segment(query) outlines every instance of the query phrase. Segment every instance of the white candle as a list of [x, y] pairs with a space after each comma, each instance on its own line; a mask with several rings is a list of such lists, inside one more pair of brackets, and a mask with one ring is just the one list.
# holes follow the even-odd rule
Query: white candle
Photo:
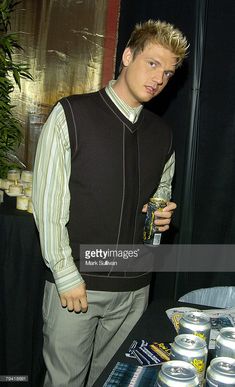
[[20, 171], [18, 170], [9, 170], [7, 175], [7, 179], [12, 181], [19, 180], [20, 178]]
[[29, 198], [25, 196], [17, 196], [16, 207], [18, 210], [22, 210], [27, 211], [28, 209], [28, 204]]
[[3, 179], [2, 182], [1, 187], [2, 185], [2, 189], [7, 190], [9, 189], [9, 187], [12, 183], [13, 182], [7, 179]]
[[14, 186], [13, 184], [9, 186], [9, 193], [16, 195], [18, 195], [22, 194], [23, 190], [23, 185], [17, 183], [17, 182], [16, 180]]
[[25, 196], [31, 197], [32, 195], [32, 187], [28, 186], [29, 187], [24, 188], [24, 192]]
[[33, 213], [33, 208], [32, 201], [33, 200], [29, 199], [28, 204], [28, 209], [26, 210], [30, 213]]
[[24, 182], [32, 182], [32, 175], [33, 175], [32, 171], [24, 170], [23, 172], [22, 170], [21, 176], [21, 180]]

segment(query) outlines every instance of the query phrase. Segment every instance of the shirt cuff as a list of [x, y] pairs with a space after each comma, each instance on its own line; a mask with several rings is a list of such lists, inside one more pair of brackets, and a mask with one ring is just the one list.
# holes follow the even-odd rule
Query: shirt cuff
[[53, 272], [53, 274], [58, 292], [61, 294], [62, 293], [70, 290], [84, 283], [84, 281], [77, 268], [75, 264], [74, 264], [70, 266], [57, 272]]

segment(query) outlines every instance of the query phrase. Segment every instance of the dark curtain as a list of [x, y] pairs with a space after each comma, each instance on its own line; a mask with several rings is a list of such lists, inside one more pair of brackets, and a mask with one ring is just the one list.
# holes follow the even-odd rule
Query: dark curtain
[[[173, 199], [178, 205], [170, 232], [164, 238], [165, 243], [216, 244], [235, 244], [235, 225], [233, 196], [235, 196], [234, 160], [235, 148], [234, 90], [235, 86], [234, 65], [235, 60], [234, 30], [235, 4], [234, 0], [148, 0], [144, 2], [133, 0], [121, 0], [121, 6], [117, 54], [117, 74], [122, 52], [130, 33], [136, 23], [150, 18], [165, 20], [172, 23], [183, 31], [190, 43], [190, 53], [183, 66], [176, 73], [173, 79], [159, 96], [149, 104], [148, 108], [160, 115], [171, 125], [174, 135], [174, 144], [177, 158], [173, 192]], [[202, 287], [234, 284], [234, 273], [213, 273], [213, 267], [211, 273], [156, 273], [154, 295], [161, 293], [176, 298], [193, 289]]]
[[[235, 84], [234, 68], [235, 64], [235, 46], [234, 42], [235, 36], [234, 24], [235, 16], [235, 2], [231, 0], [220, 1], [210, 0], [208, 8], [207, 35], [206, 37], [200, 98], [200, 113], [199, 124], [200, 130], [198, 148], [196, 183], [196, 198], [194, 223], [192, 239], [193, 243], [222, 243], [231, 244], [235, 243], [235, 208], [234, 204], [235, 188], [235, 100], [234, 96]], [[197, 214], [203, 214], [203, 222]]]

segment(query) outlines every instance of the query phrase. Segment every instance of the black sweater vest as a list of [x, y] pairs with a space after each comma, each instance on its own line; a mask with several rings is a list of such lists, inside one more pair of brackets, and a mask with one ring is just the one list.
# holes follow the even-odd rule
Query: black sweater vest
[[[171, 132], [159, 117], [145, 109], [141, 113], [137, 122], [133, 124], [125, 118], [103, 89], [98, 92], [82, 95], [75, 95], [65, 98], [60, 101], [64, 109], [68, 126], [72, 156], [70, 186], [71, 199], [70, 208], [70, 219], [68, 225], [69, 237], [73, 255], [76, 264], [79, 269], [79, 252], [80, 244], [110, 244], [108, 245], [142, 243], [145, 214], [141, 211], [143, 206], [156, 190], [160, 181], [164, 165], [172, 153], [172, 139]], [[95, 273], [81, 273], [86, 283], [87, 289], [94, 290], [119, 291], [129, 291], [138, 289], [148, 284], [151, 277], [150, 273]]]

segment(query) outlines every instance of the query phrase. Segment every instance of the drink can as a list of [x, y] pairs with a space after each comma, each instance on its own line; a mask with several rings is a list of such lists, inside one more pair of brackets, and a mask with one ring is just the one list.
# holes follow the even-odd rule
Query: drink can
[[209, 387], [216, 387], [235, 386], [235, 359], [234, 359], [227, 357], [217, 357], [211, 361], [206, 373], [206, 386]]
[[187, 387], [198, 387], [200, 386], [198, 377], [195, 368], [190, 364], [184, 361], [173, 360], [163, 363], [163, 364], [158, 374], [156, 387], [182, 387], [184, 386]]
[[235, 327], [225, 327], [220, 330], [219, 334], [216, 339], [215, 347], [216, 357], [220, 357], [222, 356], [226, 357], [235, 358]]
[[156, 246], [160, 244], [161, 238], [161, 232], [159, 232], [157, 227], [154, 223], [155, 218], [154, 213], [157, 209], [158, 210], [162, 211], [164, 207], [166, 207], [167, 203], [166, 200], [162, 199], [163, 198], [151, 197], [149, 201], [145, 221], [144, 231], [143, 238], [144, 243], [149, 245], [152, 246]]
[[191, 334], [180, 334], [175, 337], [174, 341], [171, 346], [171, 350], [170, 359], [173, 360], [180, 360], [185, 361], [193, 365], [196, 369], [199, 379], [200, 385], [202, 385], [204, 378], [206, 367], [207, 358], [208, 352], [207, 346], [205, 341], [199, 337]]
[[201, 312], [191, 311], [193, 312], [186, 312], [182, 317], [179, 322], [179, 334], [192, 334], [201, 338], [205, 340], [208, 347], [209, 343], [211, 327], [210, 317], [208, 317], [205, 313]]

